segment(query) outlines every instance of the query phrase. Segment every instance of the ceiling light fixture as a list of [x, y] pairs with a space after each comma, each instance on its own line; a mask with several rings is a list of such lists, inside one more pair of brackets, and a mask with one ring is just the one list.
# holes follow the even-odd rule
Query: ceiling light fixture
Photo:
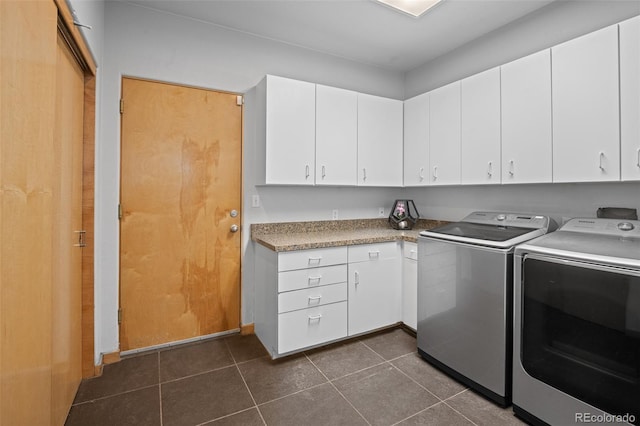
[[428, 10], [440, 2], [442, 0], [375, 0], [402, 12], [410, 15], [414, 17], [418, 17], [424, 14]]

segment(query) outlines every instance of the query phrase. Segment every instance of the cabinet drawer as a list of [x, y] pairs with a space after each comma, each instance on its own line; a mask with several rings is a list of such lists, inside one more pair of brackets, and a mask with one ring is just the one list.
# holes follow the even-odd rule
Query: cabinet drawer
[[403, 254], [404, 258], [414, 260], [418, 260], [417, 245], [416, 243], [408, 242], [404, 242], [403, 249]]
[[278, 351], [280, 354], [346, 337], [347, 333], [347, 301], [327, 305], [280, 314], [278, 316]]
[[343, 264], [347, 262], [347, 247], [332, 247], [328, 248], [307, 250], [302, 250], [283, 253], [279, 253], [278, 258], [278, 271], [285, 271], [324, 266], [331, 265]]
[[278, 313], [282, 313], [300, 309], [309, 308], [347, 300], [347, 283], [341, 283], [282, 293], [278, 294]]
[[349, 263], [390, 259], [399, 258], [399, 244], [396, 242], [387, 242], [389, 243], [367, 244], [348, 247], [348, 255]]
[[280, 272], [278, 274], [278, 293], [283, 292], [321, 286], [322, 285], [335, 284], [347, 281], [347, 264], [331, 266], [324, 267], [303, 269], [299, 270]]

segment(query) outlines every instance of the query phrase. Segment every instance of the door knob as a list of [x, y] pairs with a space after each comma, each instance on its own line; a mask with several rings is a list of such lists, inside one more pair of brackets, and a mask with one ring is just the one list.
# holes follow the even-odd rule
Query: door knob
[[238, 225], [234, 224], [232, 226], [231, 224], [230, 231], [234, 233], [238, 231], [239, 229]]

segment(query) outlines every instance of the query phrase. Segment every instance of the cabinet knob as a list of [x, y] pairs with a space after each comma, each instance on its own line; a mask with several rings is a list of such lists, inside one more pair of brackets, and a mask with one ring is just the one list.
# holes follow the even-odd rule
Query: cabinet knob
[[235, 224], [233, 224], [232, 226], [231, 224], [230, 231], [233, 233], [237, 232], [239, 230], [239, 226]]

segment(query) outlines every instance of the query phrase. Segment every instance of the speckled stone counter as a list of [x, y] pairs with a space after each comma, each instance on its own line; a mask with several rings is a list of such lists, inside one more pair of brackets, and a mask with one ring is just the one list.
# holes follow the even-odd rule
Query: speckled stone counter
[[364, 244], [402, 240], [416, 242], [420, 231], [433, 228], [448, 223], [443, 221], [420, 219], [412, 230], [406, 230], [402, 231], [391, 228], [386, 219], [361, 219], [359, 220], [319, 221], [311, 222], [295, 222], [251, 224], [251, 236], [252, 240], [272, 250], [279, 252], [328, 247]]

